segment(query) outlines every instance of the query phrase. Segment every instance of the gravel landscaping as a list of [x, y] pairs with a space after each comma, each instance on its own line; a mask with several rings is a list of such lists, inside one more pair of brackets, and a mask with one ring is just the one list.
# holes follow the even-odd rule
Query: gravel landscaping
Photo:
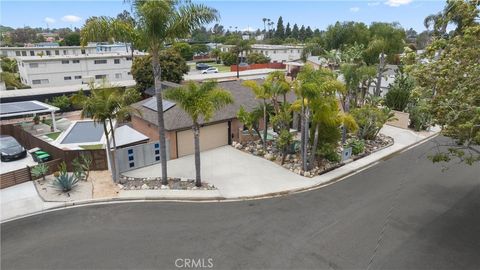
[[[333, 162], [326, 159], [317, 158], [317, 164], [311, 171], [303, 171], [302, 167], [301, 158], [299, 153], [292, 154], [288, 154], [283, 165], [281, 163], [282, 155], [275, 147], [270, 141], [267, 145], [266, 151], [264, 151], [260, 140], [241, 143], [233, 141], [232, 146], [237, 149], [266, 159], [276, 163], [281, 166], [297, 174], [307, 177], [313, 177], [327, 172], [342, 166], [351, 161], [359, 159], [384, 148], [393, 145], [393, 138], [380, 134], [373, 140], [366, 140], [365, 143], [364, 151], [356, 155], [352, 155], [351, 159], [344, 162]], [[343, 150], [339, 147], [336, 151], [339, 153]]]
[[81, 200], [92, 199], [93, 189], [92, 182], [88, 181], [79, 181], [77, 185], [69, 192], [64, 192], [57, 187], [53, 185], [54, 175], [48, 175], [45, 180], [41, 179], [35, 180], [33, 181], [40, 196], [44, 201], [51, 201], [60, 202]]
[[218, 189], [214, 186], [202, 181], [202, 187], [195, 187], [195, 180], [191, 179], [183, 178], [168, 178], [168, 185], [164, 186], [162, 184], [161, 177], [151, 178], [141, 178], [123, 177], [123, 178], [118, 186], [121, 190], [157, 190], [161, 189], [166, 190], [170, 189], [175, 190], [214, 190]]

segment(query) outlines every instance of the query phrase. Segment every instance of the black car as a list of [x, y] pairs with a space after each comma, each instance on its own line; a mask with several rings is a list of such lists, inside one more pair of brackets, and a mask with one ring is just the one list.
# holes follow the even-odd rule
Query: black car
[[11, 136], [5, 135], [0, 135], [0, 147], [1, 161], [8, 161], [25, 158], [27, 154], [27, 152], [25, 148], [20, 145], [16, 139]]
[[203, 63], [199, 63], [197, 64], [196, 65], [196, 69], [199, 70], [205, 70], [209, 68], [210, 66], [207, 64]]

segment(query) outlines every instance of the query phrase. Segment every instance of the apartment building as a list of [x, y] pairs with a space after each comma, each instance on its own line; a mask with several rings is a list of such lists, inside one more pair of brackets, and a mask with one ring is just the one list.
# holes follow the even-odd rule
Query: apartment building
[[5, 56], [11, 58], [28, 57], [32, 57], [36, 56], [40, 57], [53, 56], [80, 55], [97, 53], [97, 44], [90, 44], [84, 47], [80, 46], [60, 46], [56, 43], [52, 43], [50, 44], [40, 44], [40, 46], [30, 47], [0, 47], [0, 56]]
[[[94, 81], [98, 81], [106, 79], [110, 82], [132, 80], [131, 70], [132, 62], [132, 54], [124, 52], [122, 53], [98, 53], [70, 55], [54, 55], [47, 57], [31, 56], [17, 57], [19, 72], [22, 83], [29, 85], [33, 88], [62, 86], [84, 84]], [[144, 55], [143, 53], [135, 52], [135, 55]]]
[[[270, 58], [272, 63], [283, 63], [291, 61], [300, 60], [304, 47], [300, 45], [277, 45], [259, 44], [250, 45], [252, 46], [250, 52], [255, 52], [260, 53]], [[235, 46], [233, 45], [220, 45], [219, 47], [222, 52], [227, 52]]]

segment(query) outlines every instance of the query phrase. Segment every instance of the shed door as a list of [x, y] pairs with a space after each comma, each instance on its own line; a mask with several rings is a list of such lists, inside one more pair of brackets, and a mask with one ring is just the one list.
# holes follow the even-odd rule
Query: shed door
[[[225, 122], [213, 125], [205, 126], [200, 129], [200, 150], [202, 151], [211, 149], [226, 145], [228, 145], [228, 122]], [[193, 132], [191, 129], [185, 131], [177, 132], [178, 153], [178, 157], [189, 155], [194, 153], [194, 147]]]

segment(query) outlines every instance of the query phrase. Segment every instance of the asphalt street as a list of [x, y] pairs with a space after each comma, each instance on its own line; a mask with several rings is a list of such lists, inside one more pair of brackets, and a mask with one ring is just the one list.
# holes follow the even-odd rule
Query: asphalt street
[[30, 217], [1, 224], [1, 269], [202, 269], [312, 269], [480, 269], [480, 166], [453, 163], [444, 171], [425, 157], [435, 146], [434, 140], [381, 162], [377, 165], [332, 185], [320, 189], [282, 197], [250, 201], [205, 203], [158, 202], [111, 204], [73, 208]]

